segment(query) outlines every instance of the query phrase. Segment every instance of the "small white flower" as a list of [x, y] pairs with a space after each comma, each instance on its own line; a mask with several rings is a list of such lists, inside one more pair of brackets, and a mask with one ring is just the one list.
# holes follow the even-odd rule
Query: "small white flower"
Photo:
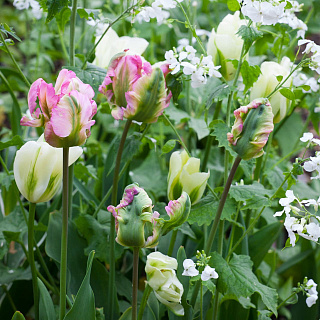
[[219, 276], [217, 272], [216, 273], [215, 268], [211, 268], [210, 266], [206, 266], [204, 270], [201, 275], [201, 279], [202, 281], [206, 281], [210, 279], [217, 279]]
[[306, 303], [308, 307], [310, 307], [315, 304], [316, 304], [317, 298], [318, 300], [318, 295], [316, 294], [311, 294], [313, 295], [309, 295], [306, 300]]
[[312, 199], [304, 200], [300, 202], [305, 205], [307, 207], [311, 205], [313, 205], [315, 210], [315, 211], [319, 211], [318, 210], [320, 203], [320, 198], [319, 196], [318, 200]]
[[199, 273], [200, 272], [196, 269], [195, 264], [192, 259], [185, 259], [183, 262], [184, 271], [183, 271], [182, 275], [185, 276], [189, 276], [193, 277], [198, 275]]
[[316, 290], [317, 284], [311, 279], [309, 279], [306, 285], [306, 286], [310, 288], [306, 288], [307, 293], [307, 297], [306, 302], [307, 306], [310, 307], [314, 304], [315, 304], [318, 298], [318, 294], [317, 289]]

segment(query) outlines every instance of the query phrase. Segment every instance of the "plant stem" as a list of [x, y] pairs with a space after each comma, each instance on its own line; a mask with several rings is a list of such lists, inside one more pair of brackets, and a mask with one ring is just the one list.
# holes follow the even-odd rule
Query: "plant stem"
[[[110, 233], [110, 263], [109, 286], [109, 302], [110, 310], [109, 308], [110, 315], [110, 319], [113, 320], [114, 318], [115, 284], [115, 256], [114, 258], [115, 252], [115, 218], [111, 214]], [[111, 204], [116, 207], [117, 203], [117, 196], [119, 177], [120, 164], [125, 142], [132, 120], [127, 120], [122, 135], [117, 155], [116, 160], [114, 171], [113, 185], [112, 192]]]
[[218, 226], [220, 221], [221, 216], [229, 191], [233, 178], [241, 160], [242, 159], [238, 156], [237, 156], [230, 172], [226, 183], [220, 200], [216, 215], [209, 235], [208, 240], [205, 247], [205, 253], [208, 255], [211, 249], [217, 229]]
[[71, 220], [72, 218], [72, 203], [73, 191], [73, 187], [74, 169], [74, 164], [72, 164], [71, 166], [70, 164], [68, 171], [69, 169], [68, 184], [68, 215]]
[[143, 315], [144, 311], [145, 308], [150, 294], [152, 290], [152, 289], [147, 283], [143, 294], [143, 296], [140, 305], [138, 316], [138, 320], [142, 320]]
[[69, 189], [68, 185], [69, 179], [69, 169], [68, 165], [69, 153], [69, 148], [64, 146], [63, 151], [63, 193], [62, 206], [63, 204], [62, 213], [62, 224], [61, 245], [61, 249], [60, 272], [60, 320], [63, 320], [66, 312], [66, 298], [67, 290], [66, 286], [67, 266], [67, 253], [68, 231], [68, 193]]
[[176, 229], [172, 231], [172, 234], [169, 246], [167, 255], [170, 256], [172, 256], [173, 251], [177, 235], [178, 231], [178, 229]]
[[76, 23], [77, 5], [77, 0], [73, 0], [72, 3], [72, 8], [70, 22], [70, 33], [69, 60], [70, 66], [75, 66], [75, 27]]
[[0, 33], [0, 38], [2, 42], [14, 65], [18, 71], [21, 76], [22, 79], [28, 87], [30, 87], [30, 83], [23, 73], [21, 69], [16, 61], [8, 47], [7, 43], [5, 41], [1, 32]]
[[13, 310], [15, 313], [17, 310], [17, 309], [15, 305], [11, 295], [9, 291], [7, 289], [6, 285], [1, 285], [2, 288], [6, 295]]
[[138, 276], [139, 256], [139, 247], [133, 247], [133, 269], [132, 280], [133, 285], [132, 298], [132, 320], [137, 320], [137, 310], [138, 290]]
[[215, 293], [213, 305], [213, 315], [212, 319], [215, 320], [217, 320], [218, 313], [219, 297], [219, 293], [217, 289], [217, 286], [215, 289]]
[[28, 250], [29, 262], [31, 270], [32, 276], [33, 291], [34, 301], [35, 316], [35, 320], [39, 320], [39, 294], [37, 282], [37, 272], [35, 264], [33, 246], [34, 248], [34, 224], [35, 214], [36, 204], [34, 203], [30, 203], [29, 208], [28, 234]]
[[[272, 144], [273, 138], [274, 134], [273, 136], [273, 131], [272, 131], [269, 136], [268, 141], [266, 152], [266, 154], [261, 157], [265, 158], [263, 160], [261, 172], [262, 171], [263, 173], [266, 165], [267, 159], [268, 159]], [[262, 184], [264, 181], [264, 175], [262, 178]]]
[[[86, 27], [86, 20], [84, 19], [82, 19], [81, 24], [81, 37], [80, 48], [81, 52], [84, 52], [84, 48], [85, 38], [84, 36]], [[86, 9], [87, 7], [87, 0], [83, 0], [83, 8]]]
[[203, 320], [203, 287], [202, 280], [200, 280], [200, 320]]
[[63, 33], [58, 24], [58, 29], [59, 37], [61, 45], [62, 51], [63, 51], [64, 59], [68, 59], [69, 55], [67, 50], [66, 47], [63, 36]]

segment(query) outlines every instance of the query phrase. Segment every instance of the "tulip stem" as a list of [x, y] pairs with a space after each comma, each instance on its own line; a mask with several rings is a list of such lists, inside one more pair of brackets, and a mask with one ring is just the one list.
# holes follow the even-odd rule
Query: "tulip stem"
[[137, 312], [138, 284], [138, 276], [139, 256], [139, 247], [133, 247], [133, 273], [132, 277], [133, 281], [132, 280], [133, 285], [132, 298], [132, 320], [137, 320]]
[[152, 289], [147, 283], [143, 294], [143, 296], [140, 305], [138, 316], [138, 320], [142, 320], [143, 314], [148, 300], [149, 296], [152, 291]]
[[75, 66], [75, 26], [76, 22], [77, 6], [77, 0], [73, 0], [72, 3], [72, 8], [70, 22], [70, 35], [69, 54], [69, 60], [70, 66]]
[[[110, 231], [110, 262], [109, 285], [109, 311], [110, 319], [113, 320], [114, 318], [114, 313], [115, 291], [115, 218], [111, 214]], [[113, 182], [111, 203], [113, 206], [117, 206], [117, 196], [119, 177], [120, 164], [125, 142], [132, 120], [127, 120], [122, 135], [119, 146], [115, 164]]]
[[28, 234], [28, 250], [29, 262], [31, 270], [32, 276], [33, 291], [34, 301], [35, 316], [35, 320], [39, 320], [39, 294], [37, 282], [37, 272], [35, 264], [34, 253], [34, 249], [33, 251], [34, 245], [34, 224], [35, 214], [36, 204], [34, 203], [30, 203], [29, 208]]
[[63, 150], [63, 193], [62, 206], [63, 204], [62, 211], [62, 224], [61, 245], [61, 249], [60, 272], [60, 320], [63, 320], [66, 312], [66, 298], [67, 290], [66, 286], [67, 266], [67, 251], [68, 229], [68, 197], [69, 189], [68, 185], [69, 179], [69, 169], [68, 165], [69, 153], [69, 147], [64, 147]]
[[177, 235], [178, 231], [178, 229], [174, 230], [173, 229], [170, 242], [167, 255], [170, 256], [172, 256], [173, 251]]

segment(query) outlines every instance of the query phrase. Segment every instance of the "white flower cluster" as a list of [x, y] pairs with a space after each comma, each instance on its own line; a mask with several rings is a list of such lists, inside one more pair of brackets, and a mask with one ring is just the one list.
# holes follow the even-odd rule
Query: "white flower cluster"
[[184, 0], [155, 0], [157, 1], [153, 2], [151, 6], [146, 6], [142, 8], [142, 9], [136, 16], [137, 21], [140, 23], [143, 21], [148, 22], [153, 18], [157, 19], [158, 24], [160, 24], [165, 20], [169, 18], [170, 14], [167, 10], [175, 8], [177, 4], [177, 2], [181, 2]]
[[95, 36], [97, 37], [101, 36], [108, 26], [109, 24], [104, 22], [100, 19], [94, 19], [91, 17], [89, 17], [88, 21], [87, 19], [87, 24], [91, 26], [96, 28], [95, 32]]
[[313, 77], [308, 78], [307, 75], [301, 72], [297, 73], [295, 72], [293, 75], [293, 85], [297, 87], [304, 85], [310, 86], [310, 89], [308, 90], [301, 89], [304, 93], [317, 92], [320, 88], [319, 84], [318, 84], [316, 79]]
[[[294, 194], [292, 190], [286, 190], [286, 198], [280, 198], [279, 203], [283, 208], [283, 210], [275, 213], [274, 216], [281, 216], [284, 212], [286, 215], [284, 226], [287, 230], [290, 241], [290, 243], [294, 248], [296, 240], [296, 234], [304, 238], [312, 241], [317, 242], [320, 236], [320, 226], [317, 220], [320, 220], [320, 217], [313, 215], [304, 208], [312, 205], [317, 212], [320, 202], [320, 196], [318, 200], [311, 199], [300, 201]], [[299, 208], [293, 205], [294, 202], [298, 202]], [[291, 211], [295, 215], [293, 216], [290, 215]]]
[[320, 46], [318, 45], [313, 41], [306, 39], [302, 39], [298, 41], [298, 45], [301, 46], [306, 44], [306, 48], [305, 49], [302, 53], [306, 53], [307, 54], [312, 53], [311, 60], [309, 67], [310, 69], [316, 71], [319, 75], [320, 73]]
[[310, 307], [315, 304], [318, 298], [317, 285], [312, 279], [309, 279], [306, 285], [306, 288], [305, 288], [307, 295], [306, 303], [308, 307]]
[[[202, 54], [200, 58], [195, 56], [196, 50], [192, 46], [188, 45], [182, 49], [179, 53], [175, 47], [174, 49], [166, 52], [165, 55], [166, 62], [169, 63], [169, 68], [172, 69], [172, 74], [178, 73], [182, 66], [182, 70], [185, 75], [191, 75], [191, 86], [196, 89], [202, 85], [206, 84], [208, 77], [214, 76], [218, 78], [222, 76], [218, 70], [222, 66], [214, 66], [211, 55], [204, 57]], [[187, 59], [188, 61], [183, 61]]]
[[[190, 259], [185, 259], [183, 263], [184, 270], [182, 274], [184, 276], [188, 276], [193, 277], [198, 275], [200, 273], [199, 272], [196, 268], [196, 264]], [[211, 267], [207, 265], [201, 274], [201, 279], [202, 281], [206, 281], [210, 279], [216, 279], [219, 277], [217, 271], [216, 273], [215, 268], [211, 268]]]
[[[310, 157], [310, 160], [305, 162], [303, 166], [304, 170], [308, 172], [312, 172], [314, 171], [318, 174], [314, 177], [311, 177], [311, 179], [320, 179], [320, 152], [316, 152], [315, 157]], [[304, 133], [302, 138], [299, 139], [303, 142], [314, 143], [320, 146], [320, 139], [314, 138], [312, 133], [308, 132], [310, 133]]]
[[29, 7], [31, 7], [31, 11], [33, 15], [36, 19], [40, 19], [42, 17], [43, 11], [38, 2], [39, 1], [33, 0], [14, 0], [13, 5], [14, 6], [19, 10], [29, 9]]
[[286, 6], [286, 2], [279, 3], [278, 1], [264, 2], [260, 1], [244, 0], [238, 0], [242, 5], [241, 11], [245, 16], [249, 17], [252, 21], [256, 23], [260, 23], [263, 25], [274, 25], [279, 22], [280, 18], [282, 18], [284, 14], [284, 7]]

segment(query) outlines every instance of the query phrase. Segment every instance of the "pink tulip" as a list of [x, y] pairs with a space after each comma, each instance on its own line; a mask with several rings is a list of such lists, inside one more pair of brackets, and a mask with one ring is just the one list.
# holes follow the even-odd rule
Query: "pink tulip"
[[112, 109], [112, 116], [119, 121], [125, 119], [148, 123], [156, 122], [159, 116], [162, 115], [164, 109], [169, 106], [171, 95], [166, 87], [165, 80], [165, 76], [162, 69], [158, 68], [152, 68], [149, 62], [143, 62], [139, 55], [117, 55], [110, 63], [107, 74], [102, 84], [98, 90], [107, 97]]
[[[82, 145], [90, 135], [90, 128], [96, 122], [91, 118], [97, 113], [97, 106], [93, 99], [94, 92], [91, 86], [82, 82], [73, 71], [62, 69], [58, 76], [55, 86], [48, 84], [41, 78], [36, 80], [31, 86], [28, 96], [28, 103], [30, 116], [24, 116], [19, 123], [24, 126], [40, 127], [44, 127], [45, 140], [53, 147], [69, 147]], [[39, 102], [39, 107], [37, 107], [37, 99]]]

